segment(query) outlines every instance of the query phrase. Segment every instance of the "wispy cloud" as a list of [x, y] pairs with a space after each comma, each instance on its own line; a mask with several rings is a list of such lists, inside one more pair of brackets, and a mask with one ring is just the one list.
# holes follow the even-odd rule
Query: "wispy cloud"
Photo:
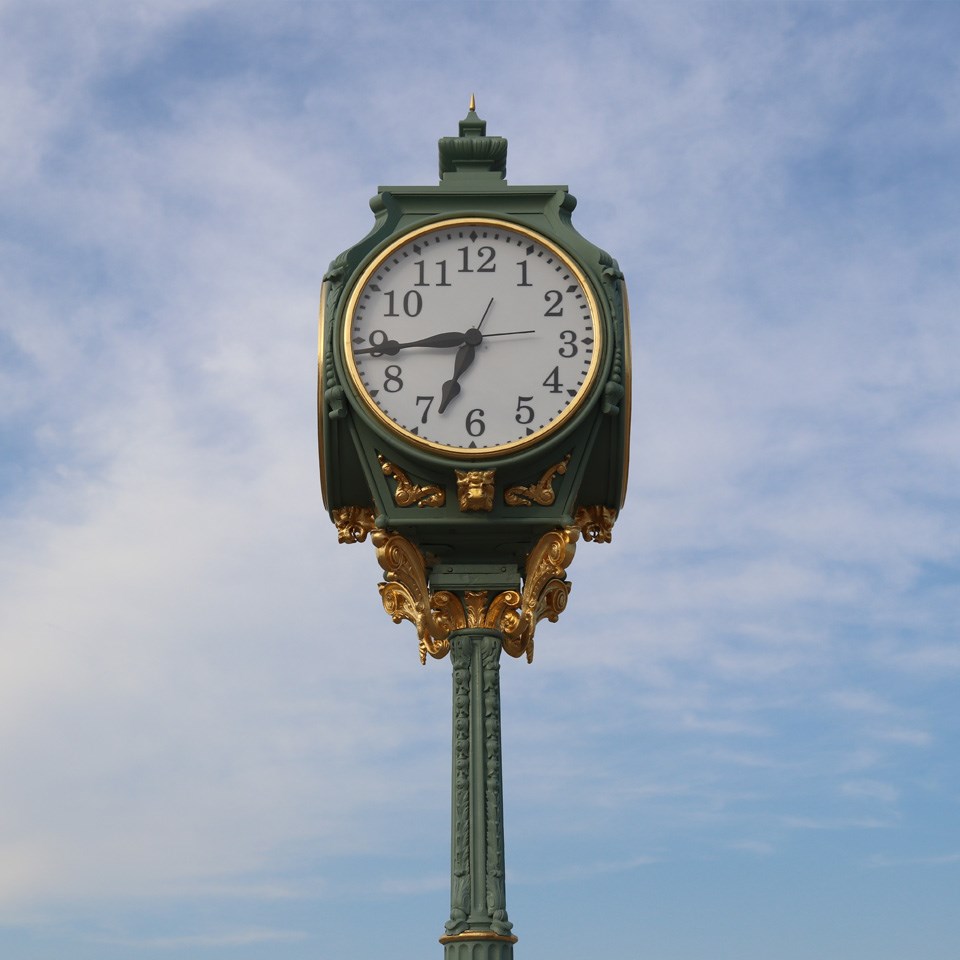
[[729, 844], [730, 849], [738, 851], [742, 851], [760, 857], [768, 857], [775, 853], [776, 849], [775, 845], [766, 841], [750, 840], [742, 840]]
[[524, 872], [508, 871], [508, 881], [512, 884], [528, 885], [577, 880], [604, 875], [631, 872], [658, 862], [658, 858], [649, 856], [640, 856], [622, 860], [593, 862], [561, 865], [548, 871], [528, 873]]
[[864, 798], [871, 799], [886, 803], [894, 803], [898, 798], [901, 792], [891, 784], [880, 781], [863, 779], [847, 781], [840, 785], [840, 794], [853, 798]]
[[923, 857], [903, 858], [890, 857], [882, 855], [875, 855], [866, 862], [868, 867], [877, 869], [910, 866], [925, 866], [934, 867], [949, 866], [960, 863], [960, 853], [950, 853], [948, 854], [940, 854]]
[[784, 817], [782, 821], [784, 826], [792, 830], [830, 831], [887, 829], [894, 825], [892, 821], [873, 817], [853, 818], [826, 818], [798, 817]]
[[160, 937], [128, 938], [112, 940], [101, 940], [102, 943], [138, 949], [180, 950], [184, 948], [201, 947], [227, 948], [258, 944], [301, 942], [309, 938], [305, 932], [254, 928], [214, 933], [198, 934], [170, 937]]
[[449, 887], [450, 879], [448, 875], [439, 874], [434, 876], [426, 876], [388, 879], [380, 882], [379, 887], [380, 891], [389, 896], [399, 895], [403, 896], [446, 891]]

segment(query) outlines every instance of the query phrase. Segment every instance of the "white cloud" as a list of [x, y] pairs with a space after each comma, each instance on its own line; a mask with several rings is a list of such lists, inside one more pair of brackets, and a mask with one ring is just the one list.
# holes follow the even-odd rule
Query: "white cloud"
[[151, 948], [172, 949], [199, 947], [239, 947], [253, 944], [301, 942], [309, 936], [304, 932], [253, 928], [224, 932], [190, 935], [186, 936], [107, 940], [100, 942], [137, 949]]
[[924, 857], [904, 858], [889, 857], [881, 855], [875, 855], [868, 860], [867, 866], [873, 868], [898, 868], [906, 866], [929, 866], [934, 867], [949, 866], [960, 862], [960, 852], [954, 853], [933, 855]]
[[900, 791], [891, 784], [873, 780], [851, 780], [841, 784], [840, 791], [842, 795], [853, 798], [863, 798], [875, 800], [886, 803], [893, 803], [898, 799]]

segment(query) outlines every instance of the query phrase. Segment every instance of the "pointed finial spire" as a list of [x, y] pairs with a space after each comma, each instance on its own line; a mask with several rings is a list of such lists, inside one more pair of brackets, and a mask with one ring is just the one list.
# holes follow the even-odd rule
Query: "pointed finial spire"
[[507, 143], [505, 138], [486, 135], [487, 122], [477, 115], [475, 94], [471, 94], [467, 116], [459, 124], [459, 137], [444, 137], [439, 140], [439, 153], [441, 181], [465, 177], [472, 178], [493, 176], [498, 180], [505, 180]]
[[482, 119], [477, 115], [476, 110], [475, 95], [471, 94], [469, 107], [467, 115], [459, 124], [459, 132], [461, 137], [481, 137], [486, 135], [486, 121]]

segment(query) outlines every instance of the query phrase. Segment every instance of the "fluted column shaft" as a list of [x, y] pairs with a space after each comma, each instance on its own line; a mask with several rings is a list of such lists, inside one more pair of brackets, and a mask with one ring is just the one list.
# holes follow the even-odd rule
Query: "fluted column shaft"
[[451, 911], [443, 939], [446, 960], [512, 960], [515, 938], [507, 915], [505, 895], [499, 675], [502, 635], [494, 629], [469, 628], [453, 632], [450, 637], [453, 672], [453, 754], [451, 848]]

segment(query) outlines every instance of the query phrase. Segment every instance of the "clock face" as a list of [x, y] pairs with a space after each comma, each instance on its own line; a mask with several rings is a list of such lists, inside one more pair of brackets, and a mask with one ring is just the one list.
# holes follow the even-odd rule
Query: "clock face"
[[599, 367], [601, 330], [596, 303], [586, 278], [572, 260], [545, 237], [500, 220], [472, 218], [443, 221], [403, 236], [375, 258], [361, 276], [349, 299], [344, 327], [344, 351], [352, 381], [369, 410], [389, 428], [422, 447], [463, 457], [488, 456], [534, 444], [566, 422], [587, 397]]

